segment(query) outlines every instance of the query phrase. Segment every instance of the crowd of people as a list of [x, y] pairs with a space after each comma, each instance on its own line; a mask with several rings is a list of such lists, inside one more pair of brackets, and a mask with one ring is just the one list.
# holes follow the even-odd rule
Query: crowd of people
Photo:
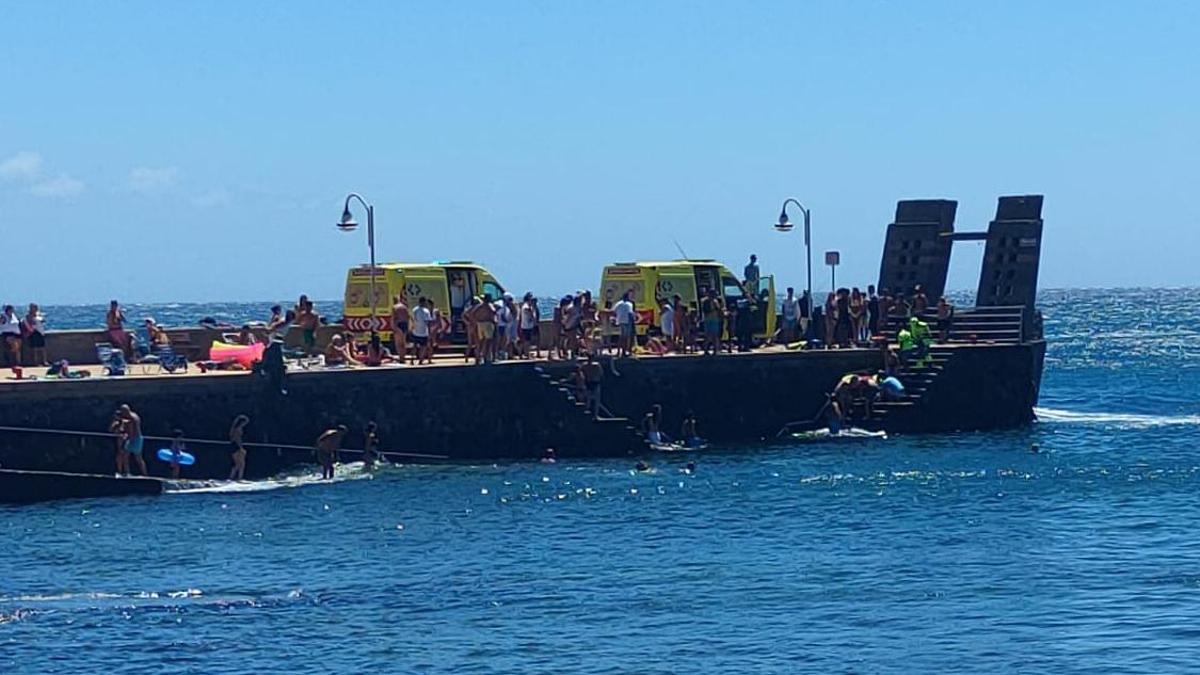
[[[126, 403], [114, 410], [108, 430], [115, 443], [115, 467], [117, 476], [126, 476], [135, 475], [146, 476], [150, 473], [145, 457], [146, 437], [143, 433], [143, 418]], [[324, 430], [315, 441], [313, 447], [317, 463], [321, 466], [323, 479], [332, 479], [343, 452], [353, 452], [361, 455], [363, 470], [372, 471], [385, 455], [381, 450], [377, 424], [372, 420], [364, 426], [362, 450], [346, 451], [341, 447], [349, 429], [342, 424]], [[228, 433], [228, 449], [230, 464], [229, 481], [244, 480], [248, 453], [245, 435], [252, 418], [240, 413], [232, 420]], [[172, 479], [182, 478], [182, 468], [195, 462], [195, 457], [190, 455], [183, 429], [172, 430], [169, 447], [152, 454], [159, 460], [168, 463]]]
[[[300, 331], [299, 355], [320, 359], [330, 367], [377, 366], [388, 364], [428, 365], [451, 342], [464, 342], [466, 360], [479, 364], [543, 357], [554, 359], [582, 360], [588, 355], [682, 354], [748, 351], [764, 344], [785, 345], [793, 349], [869, 347], [897, 339], [911, 317], [923, 319], [936, 312], [936, 337], [943, 342], [949, 338], [955, 307], [943, 296], [932, 307], [920, 284], [908, 295], [869, 285], [864, 293], [857, 287], [835, 289], [819, 304], [789, 286], [779, 304], [778, 325], [774, 335], [762, 335], [763, 313], [769, 311], [755, 255], [750, 256], [738, 294], [723, 295], [713, 288], [700, 288], [696, 300], [676, 294], [660, 300], [654, 312], [638, 306], [631, 292], [599, 302], [588, 289], [562, 296], [547, 317], [533, 293], [525, 293], [519, 301], [511, 294], [475, 296], [460, 309], [446, 311], [428, 297], [418, 297], [411, 306], [403, 295], [394, 296], [389, 323], [391, 338], [386, 344], [379, 333], [340, 332], [318, 346], [318, 328], [328, 324], [305, 294], [289, 310], [274, 304], [265, 324], [230, 326], [212, 320], [208, 327], [233, 329], [224, 339], [236, 345], [283, 344], [289, 329]], [[31, 304], [23, 318], [8, 304], [0, 315], [4, 365], [50, 365], [46, 347], [46, 319], [37, 304]], [[105, 316], [106, 339], [130, 361], [171, 343], [168, 331], [151, 317], [144, 318], [144, 338], [127, 329], [128, 320], [120, 303], [113, 299]]]
[[[877, 293], [874, 285], [868, 285], [865, 294], [857, 287], [839, 288], [828, 294], [823, 306], [813, 308], [813, 318], [808, 334], [810, 342], [818, 343], [826, 348], [860, 346], [868, 346], [878, 339], [884, 339], [899, 329], [914, 317], [924, 320], [930, 309], [930, 302], [920, 284], [914, 286], [911, 297], [899, 291], [894, 293], [884, 287]], [[940, 341], [948, 340], [955, 307], [944, 295], [936, 303], [937, 328]]]

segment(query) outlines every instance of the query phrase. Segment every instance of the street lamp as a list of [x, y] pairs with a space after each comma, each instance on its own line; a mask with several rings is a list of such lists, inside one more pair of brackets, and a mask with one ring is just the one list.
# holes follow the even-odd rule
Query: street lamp
[[802, 211], [804, 218], [804, 243], [806, 248], [807, 260], [806, 268], [807, 274], [807, 301], [808, 317], [812, 316], [813, 305], [811, 259], [811, 212], [797, 200], [793, 198], [788, 198], [783, 203], [778, 221], [774, 228], [781, 232], [789, 232], [794, 228], [788, 216], [787, 207], [791, 203]]
[[346, 199], [341, 220], [335, 225], [344, 232], [352, 232], [357, 228], [358, 224], [350, 210], [350, 204], [352, 200], [357, 200], [367, 211], [367, 236], [370, 255], [369, 286], [371, 317], [369, 322], [370, 332], [376, 332], [376, 308], [375, 280], [376, 266], [373, 206], [369, 204], [357, 193], [350, 193]]

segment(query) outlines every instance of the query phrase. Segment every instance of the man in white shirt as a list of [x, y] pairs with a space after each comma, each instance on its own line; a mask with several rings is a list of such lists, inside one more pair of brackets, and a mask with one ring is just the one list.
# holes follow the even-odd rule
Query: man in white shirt
[[539, 312], [536, 299], [532, 293], [526, 293], [519, 309], [519, 323], [521, 346], [521, 353], [522, 357], [538, 356], [538, 334]]
[[630, 292], [626, 292], [613, 308], [614, 315], [619, 331], [618, 351], [620, 356], [628, 356], [632, 354], [634, 337], [635, 315], [635, 307], [632, 301]]
[[676, 344], [675, 335], [675, 310], [670, 300], [663, 300], [660, 316], [660, 327], [666, 343], [673, 350]]
[[797, 327], [800, 315], [800, 304], [799, 299], [794, 296], [794, 288], [788, 286], [786, 296], [783, 302], [783, 338], [785, 343], [789, 344], [796, 340], [797, 332]]
[[433, 320], [432, 312], [429, 308], [428, 301], [425, 297], [419, 297], [418, 306], [411, 313], [412, 320], [411, 331], [411, 338], [417, 350], [417, 361], [418, 365], [425, 362], [432, 363], [432, 349], [429, 338], [430, 332], [430, 325]]

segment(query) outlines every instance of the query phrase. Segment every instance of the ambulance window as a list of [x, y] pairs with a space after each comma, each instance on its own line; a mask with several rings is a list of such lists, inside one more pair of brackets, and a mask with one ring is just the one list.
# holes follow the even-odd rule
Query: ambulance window
[[723, 294], [726, 298], [741, 297], [743, 293], [740, 283], [734, 277], [722, 277]]
[[489, 280], [485, 280], [482, 284], [482, 291], [484, 295], [490, 295], [493, 301], [501, 298], [503, 294], [503, 290], [496, 282]]

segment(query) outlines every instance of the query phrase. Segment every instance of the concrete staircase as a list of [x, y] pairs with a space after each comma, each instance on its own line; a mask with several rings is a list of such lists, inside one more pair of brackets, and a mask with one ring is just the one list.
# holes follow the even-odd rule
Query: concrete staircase
[[865, 422], [865, 426], [877, 429], [887, 429], [899, 417], [916, 413], [924, 400], [953, 355], [953, 348], [935, 345], [930, 348], [930, 358], [928, 364], [920, 366], [906, 366], [896, 375], [905, 387], [906, 395], [905, 400], [891, 401], [877, 400], [872, 407], [872, 416]]
[[629, 418], [617, 416], [596, 418], [588, 410], [588, 405], [576, 396], [574, 384], [566, 378], [556, 378], [540, 366], [534, 366], [533, 371], [553, 393], [555, 398], [563, 402], [565, 414], [569, 420], [586, 426], [586, 433], [597, 438], [599, 442], [609, 443], [613, 447], [625, 447], [631, 453], [649, 449], [649, 445], [636, 425]]
[[[956, 309], [951, 325], [947, 343], [970, 344], [1020, 344], [1023, 340], [1024, 307], [1019, 306], [993, 306]], [[921, 319], [928, 323], [935, 339], [939, 338], [937, 328], [937, 314], [935, 308], [921, 314]], [[890, 342], [894, 342], [902, 320], [898, 319], [890, 319], [884, 332]]]

